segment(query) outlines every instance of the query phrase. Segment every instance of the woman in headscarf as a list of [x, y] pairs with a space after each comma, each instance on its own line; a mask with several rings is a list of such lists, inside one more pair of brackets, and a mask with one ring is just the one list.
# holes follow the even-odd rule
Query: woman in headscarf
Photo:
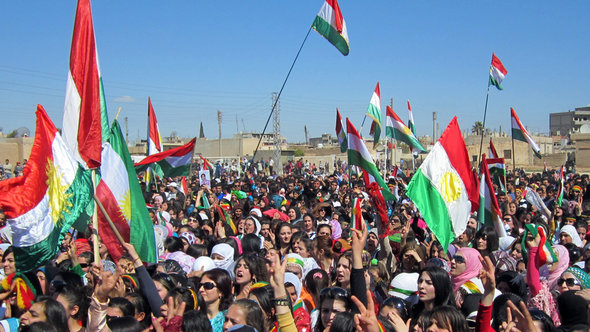
[[285, 275], [285, 288], [289, 297], [290, 297], [292, 305], [292, 309], [296, 327], [300, 331], [311, 330], [311, 319], [309, 313], [304, 309], [303, 302], [300, 298], [302, 288], [302, 284], [300, 279], [294, 274], [288, 271]]
[[568, 243], [572, 243], [576, 245], [577, 247], [581, 248], [584, 246], [582, 240], [578, 234], [576, 229], [574, 226], [570, 225], [566, 225], [561, 228], [559, 236], [560, 241], [558, 242], [563, 245], [564, 245]]
[[462, 247], [456, 252], [451, 261], [451, 274], [456, 303], [460, 307], [463, 301], [464, 296], [468, 294], [483, 294], [483, 285], [481, 281], [478, 277], [479, 272], [483, 267], [480, 261], [481, 254], [475, 249], [466, 247]]
[[573, 290], [577, 291], [590, 288], [590, 276], [580, 268], [576, 266], [568, 267], [565, 272], [561, 276], [561, 277], [558, 281], [557, 286], [561, 294], [569, 290]]
[[212, 249], [211, 253], [211, 257], [216, 267], [227, 271], [231, 271], [232, 264], [234, 263], [234, 248], [226, 243], [222, 243], [215, 245]]

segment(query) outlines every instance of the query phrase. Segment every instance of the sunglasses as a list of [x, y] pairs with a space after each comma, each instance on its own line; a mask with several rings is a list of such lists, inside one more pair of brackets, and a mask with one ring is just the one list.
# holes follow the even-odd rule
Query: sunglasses
[[466, 261], [464, 257], [463, 256], [455, 255], [457, 256], [453, 256], [453, 260], [455, 260], [455, 262], [459, 264], [464, 263], [466, 263]]
[[200, 286], [204, 288], [206, 290], [210, 290], [217, 287], [213, 282], [203, 282], [205, 283], [201, 283]]
[[578, 285], [580, 285], [580, 283], [577, 279], [573, 278], [569, 278], [563, 279], [565, 278], [560, 278], [558, 281], [558, 285], [560, 286], [565, 282], [568, 287], [572, 287]]
[[79, 264], [81, 268], [87, 268], [92, 264], [86, 263], [81, 263]]

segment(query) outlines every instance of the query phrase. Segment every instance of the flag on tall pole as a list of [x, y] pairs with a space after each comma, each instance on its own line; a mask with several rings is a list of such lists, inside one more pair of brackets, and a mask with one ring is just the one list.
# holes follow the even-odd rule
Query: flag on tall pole
[[345, 56], [349, 54], [349, 41], [347, 31], [346, 24], [338, 4], [337, 0], [326, 0], [322, 6], [313, 23], [312, 24], [312, 28], [325, 38], [339, 50]]
[[482, 163], [479, 186], [479, 204], [478, 219], [481, 224], [493, 227], [495, 230], [498, 237], [502, 237], [507, 236], [501, 218], [501, 213], [495, 194], [490, 177], [489, 169], [487, 163], [486, 155], [482, 155]]
[[12, 235], [12, 243], [17, 271], [25, 272], [41, 266], [56, 255], [64, 235], [79, 217], [86, 211], [86, 207], [92, 202], [93, 192], [91, 171], [85, 169], [76, 161], [54, 125], [41, 105], [37, 105], [36, 133], [30, 156], [21, 176], [0, 181], [0, 207], [6, 215]]
[[189, 172], [196, 140], [194, 137], [190, 142], [184, 145], [152, 155], [148, 156], [141, 161], [135, 164], [137, 173], [143, 171], [155, 163], [161, 168], [163, 175], [167, 177], [184, 176], [188, 176]]
[[520, 141], [527, 142], [531, 147], [536, 157], [541, 158], [540, 148], [537, 144], [533, 139], [521, 122], [515, 112], [513, 108], [511, 108], [511, 116], [512, 134], [512, 138]]
[[407, 196], [414, 202], [427, 224], [434, 233], [446, 251], [452, 240], [464, 232], [471, 212], [476, 210], [479, 205], [477, 179], [471, 168], [469, 156], [457, 122], [458, 118], [454, 117], [420, 167], [413, 176], [407, 188]]
[[496, 150], [494, 145], [493, 144], [492, 138], [490, 138], [489, 149], [489, 154], [488, 154], [491, 160], [492, 159], [500, 158]]
[[503, 90], [501, 83], [504, 79], [507, 73], [507, 71], [502, 63], [498, 57], [493, 53], [491, 62], [490, 69], [489, 81], [488, 86], [494, 85], [498, 90]]
[[560, 179], [558, 192], [557, 197], [557, 205], [560, 206], [561, 206], [564, 195], [564, 187], [565, 183], [564, 176], [564, 166], [562, 165], [560, 169]]
[[373, 135], [374, 140], [373, 143], [373, 147], [375, 148], [379, 141], [381, 133], [382, 122], [381, 103], [380, 90], [379, 83], [378, 81], [376, 87], [372, 95], [369, 106], [367, 111], [366, 116], [370, 117], [373, 121], [371, 127], [370, 134]]
[[371, 177], [370, 182], [376, 182], [381, 188], [383, 196], [385, 200], [393, 200], [395, 198], [384, 181], [375, 165], [367, 147], [356, 129], [347, 117], [348, 147], [348, 161], [349, 165], [361, 167], [360, 168], [364, 171]]
[[[137, 179], [137, 175], [124, 138], [119, 125], [116, 119], [112, 125], [110, 137], [103, 145], [102, 155], [101, 178], [96, 190], [96, 195], [125, 241], [133, 244], [142, 261], [156, 263], [155, 237], [152, 223]], [[99, 223], [99, 233], [110, 254], [117, 261], [125, 251], [108, 223], [106, 216], [100, 211], [98, 215]]]
[[411, 107], [410, 102], [411, 101], [407, 100], [407, 104], [409, 115], [408, 123], [408, 127], [413, 134], [415, 135], [415, 124]]
[[160, 133], [159, 128], [154, 110], [151, 102], [151, 98], [148, 96], [148, 134], [147, 151], [147, 155], [152, 155], [163, 151], [163, 147]]
[[403, 122], [391, 108], [390, 106], [386, 106], [386, 136], [390, 137], [403, 142], [409, 145], [411, 149], [414, 149], [420, 151], [426, 151], [426, 150], [414, 135], [410, 129]]
[[73, 153], [75, 158], [86, 168], [96, 168], [100, 166], [101, 148], [102, 142], [106, 140], [109, 129], [102, 80], [100, 72], [92, 18], [90, 0], [79, 0], [77, 8], [71, 47], [69, 72], [67, 81], [62, 132], [63, 140]]
[[489, 175], [493, 183], [497, 185], [502, 191], [502, 192], [506, 192], [506, 175], [505, 158], [491, 158], [486, 160], [487, 166], [489, 171]]
[[340, 146], [340, 150], [343, 154], [348, 149], [348, 145], [347, 140], [346, 133], [344, 130], [344, 128], [341, 115], [337, 107], [336, 128], [336, 135], [337, 135]]

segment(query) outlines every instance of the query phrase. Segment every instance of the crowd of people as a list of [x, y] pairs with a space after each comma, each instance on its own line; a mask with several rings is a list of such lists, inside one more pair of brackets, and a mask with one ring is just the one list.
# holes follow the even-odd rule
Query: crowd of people
[[[294, 166], [281, 176], [259, 173], [256, 166], [243, 169], [212, 167], [209, 186], [200, 184], [201, 165], [195, 163], [183, 191], [180, 178], [166, 178], [147, 184], [139, 177], [154, 226], [158, 263], [143, 263], [132, 244], [124, 243], [125, 255], [113, 262], [104, 243], [99, 243], [99, 262], [93, 253], [92, 231], [67, 233], [58, 256], [32, 272], [15, 271], [14, 248], [2, 243], [0, 330], [9, 331], [276, 331], [371, 331], [589, 331], [588, 308], [590, 301], [590, 262], [588, 176], [568, 173], [564, 186], [565, 196], [558, 205], [560, 179], [556, 171], [508, 173], [505, 186], [495, 188], [506, 236], [500, 237], [494, 228], [480, 223], [476, 213], [468, 220], [466, 230], [444, 249], [404, 191], [411, 177], [386, 175], [386, 181], [397, 200], [387, 202], [385, 217], [361, 178], [349, 173], [345, 163], [337, 163], [330, 173]], [[354, 200], [361, 200], [362, 222], [350, 223]], [[538, 201], [526, 200], [534, 190]]]

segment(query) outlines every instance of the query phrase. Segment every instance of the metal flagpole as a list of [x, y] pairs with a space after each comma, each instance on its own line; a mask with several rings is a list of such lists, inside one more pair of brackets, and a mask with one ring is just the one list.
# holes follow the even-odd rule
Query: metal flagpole
[[490, 86], [488, 85], [486, 97], [486, 99], [484, 111], [483, 126], [481, 135], [480, 146], [478, 157], [478, 164], [479, 166], [480, 158], [480, 157], [482, 153], [482, 148], [485, 131], [485, 127], [487, 110], [489, 95]]

